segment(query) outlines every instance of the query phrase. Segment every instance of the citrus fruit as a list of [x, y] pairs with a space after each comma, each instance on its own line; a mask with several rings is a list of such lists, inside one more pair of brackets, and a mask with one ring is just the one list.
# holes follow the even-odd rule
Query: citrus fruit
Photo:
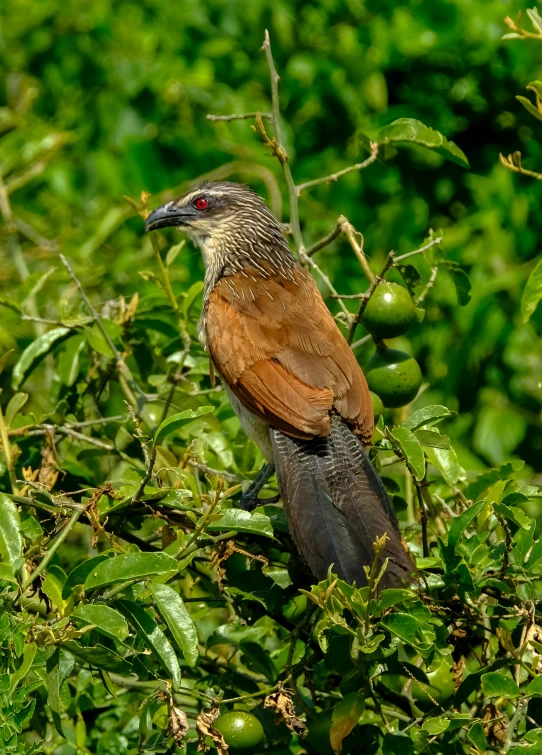
[[371, 335], [378, 338], [394, 338], [407, 332], [416, 319], [416, 309], [413, 301], [408, 291], [398, 284], [383, 281], [375, 289], [361, 317], [361, 322]]
[[234, 710], [221, 715], [214, 723], [214, 728], [222, 734], [226, 743], [229, 747], [232, 755], [246, 753], [247, 755], [254, 752], [263, 742], [265, 737], [262, 725], [258, 719], [253, 715], [247, 712], [238, 710]]
[[422, 376], [420, 368], [416, 360], [405, 352], [380, 347], [369, 360], [364, 371], [370, 389], [380, 397], [385, 407], [390, 408], [395, 408], [403, 406], [411, 402], [416, 396], [422, 381]]
[[370, 390], [371, 403], [372, 401], [375, 423], [382, 414], [384, 410], [384, 406], [382, 400], [379, 395], [371, 391]]

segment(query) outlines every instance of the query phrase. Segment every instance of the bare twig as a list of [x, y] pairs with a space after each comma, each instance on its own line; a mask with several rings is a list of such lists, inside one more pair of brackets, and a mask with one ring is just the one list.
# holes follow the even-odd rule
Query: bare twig
[[343, 176], [353, 171], [357, 171], [362, 170], [372, 164], [377, 158], [379, 146], [375, 141], [370, 144], [371, 152], [368, 158], [362, 162], [351, 166], [324, 177], [312, 180], [299, 184], [296, 188], [298, 198], [303, 191], [315, 186], [336, 181]]
[[509, 750], [514, 740], [514, 736], [517, 726], [526, 706], [527, 706], [528, 702], [525, 697], [518, 699], [516, 710], [509, 723], [506, 729], [506, 738], [501, 752], [505, 755]]
[[342, 311], [345, 316], [348, 326], [351, 327], [352, 320], [352, 316], [342, 301], [341, 298], [335, 289], [329, 278], [319, 267], [313, 260], [304, 253], [299, 256], [302, 261], [306, 261], [309, 266], [319, 275], [329, 290], [333, 298], [337, 300]]
[[224, 121], [226, 122], [238, 120], [244, 120], [254, 118], [259, 114], [263, 118], [268, 119], [272, 119], [272, 113], [267, 113], [250, 112], [243, 114], [217, 115], [213, 114], [207, 114], [206, 119], [213, 122], [220, 121]]
[[311, 256], [318, 251], [330, 244], [341, 232], [341, 228], [339, 224], [340, 218], [335, 228], [331, 232], [308, 248], [305, 253], [307, 256]]
[[431, 271], [429, 279], [422, 291], [419, 295], [415, 300], [415, 305], [418, 306], [424, 301], [429, 292], [433, 287], [437, 277], [439, 268], [437, 264], [431, 268]]
[[521, 152], [516, 151], [507, 157], [501, 154], [499, 155], [499, 159], [502, 165], [511, 171], [534, 178], [537, 180], [542, 180], [542, 173], [531, 171], [523, 168], [521, 161]]
[[[355, 230], [354, 226], [350, 223], [346, 217], [342, 216], [337, 220], [341, 231], [346, 236], [370, 284], [373, 281], [375, 277], [369, 265], [363, 249], [364, 242], [363, 235]], [[359, 236], [361, 244], [356, 237], [356, 236]]]
[[304, 252], [305, 246], [300, 227], [299, 219], [298, 196], [289, 165], [287, 152], [284, 147], [284, 143], [281, 122], [279, 96], [278, 93], [278, 85], [279, 77], [277, 73], [272, 54], [269, 33], [266, 29], [262, 49], [265, 53], [270, 73], [271, 81], [272, 113], [271, 121], [277, 142], [284, 152], [284, 159], [280, 160], [288, 190], [290, 205], [290, 223], [294, 239], [298, 252]]

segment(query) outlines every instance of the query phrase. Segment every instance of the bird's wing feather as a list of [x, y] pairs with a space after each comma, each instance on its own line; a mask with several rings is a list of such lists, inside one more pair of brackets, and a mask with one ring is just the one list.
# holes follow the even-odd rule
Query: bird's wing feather
[[300, 268], [295, 271], [295, 280], [279, 277], [265, 277], [252, 270], [222, 278], [210, 294], [207, 305], [206, 320], [207, 345], [214, 364], [234, 393], [246, 407], [278, 429], [294, 437], [305, 438], [328, 435], [329, 429], [329, 414], [333, 408], [348, 422], [365, 443], [370, 443], [373, 424], [373, 411], [366, 381], [349, 346], [340, 332], [311, 277]]

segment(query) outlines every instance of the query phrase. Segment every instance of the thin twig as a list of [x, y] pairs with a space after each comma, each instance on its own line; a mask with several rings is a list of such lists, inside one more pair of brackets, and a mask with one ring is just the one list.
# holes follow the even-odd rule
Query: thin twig
[[364, 344], [372, 340], [372, 335], [368, 334], [355, 342], [351, 344], [351, 349], [354, 350], [358, 348]]
[[379, 146], [377, 142], [371, 142], [370, 146], [371, 152], [368, 158], [362, 162], [351, 166], [324, 177], [307, 181], [296, 186], [296, 188], [298, 198], [303, 191], [315, 186], [336, 181], [343, 176], [353, 171], [357, 171], [362, 170], [372, 164], [377, 158]]
[[[374, 279], [374, 275], [368, 263], [363, 247], [363, 235], [356, 231], [353, 225], [348, 221], [346, 217], [341, 216], [338, 222], [341, 230], [347, 238], [370, 284]], [[358, 243], [356, 236], [357, 234], [360, 238], [362, 243]]]
[[340, 234], [342, 229], [339, 224], [340, 218], [337, 225], [331, 232], [308, 248], [305, 253], [307, 256], [311, 256], [315, 253], [328, 245]]
[[514, 735], [520, 718], [528, 702], [523, 696], [517, 703], [516, 710], [506, 729], [506, 738], [501, 752], [505, 755], [509, 750], [514, 740]]
[[431, 272], [428, 281], [422, 291], [419, 295], [415, 300], [415, 305], [418, 306], [424, 301], [429, 292], [433, 287], [437, 277], [439, 268], [437, 264], [431, 268]]
[[341, 298], [334, 287], [329, 278], [319, 267], [313, 260], [304, 253], [300, 253], [300, 257], [302, 261], [306, 261], [309, 266], [319, 275], [333, 296], [338, 302], [342, 312], [345, 315], [347, 324], [351, 327], [352, 320], [352, 316], [342, 301]]
[[281, 123], [279, 96], [278, 93], [278, 85], [279, 77], [277, 73], [272, 54], [269, 33], [266, 29], [262, 49], [265, 53], [271, 79], [271, 88], [272, 108], [271, 121], [278, 146], [283, 150], [283, 159], [280, 160], [287, 186], [290, 204], [290, 223], [294, 239], [298, 252], [304, 252], [305, 247], [299, 221], [298, 195], [288, 162], [288, 156], [284, 146], [284, 142]]
[[272, 119], [272, 113], [256, 112], [250, 112], [243, 114], [217, 115], [213, 114], [207, 114], [206, 119], [213, 122], [218, 121], [226, 121], [226, 122], [238, 120], [244, 120], [254, 118], [259, 114], [263, 118], [268, 119]]

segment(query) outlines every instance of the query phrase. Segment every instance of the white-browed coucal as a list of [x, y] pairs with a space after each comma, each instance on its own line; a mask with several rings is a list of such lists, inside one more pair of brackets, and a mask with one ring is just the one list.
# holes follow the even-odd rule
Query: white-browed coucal
[[381, 587], [410, 581], [414, 566], [402, 543], [396, 516], [382, 483], [367, 454], [373, 430], [373, 409], [366, 381], [352, 351], [327, 308], [312, 277], [296, 262], [283, 234], [283, 228], [259, 196], [244, 185], [227, 182], [208, 182], [153, 211], [146, 221], [147, 231], [172, 226], [186, 233], [201, 249], [206, 267], [200, 335], [217, 372], [221, 375], [233, 408], [248, 436], [257, 443], [268, 463], [251, 487], [253, 501], [275, 469], [292, 537], [318, 580], [326, 577], [330, 565], [341, 578], [359, 585], [366, 583], [365, 566], [373, 564], [375, 539], [388, 534], [381, 560], [388, 558], [388, 566]]

